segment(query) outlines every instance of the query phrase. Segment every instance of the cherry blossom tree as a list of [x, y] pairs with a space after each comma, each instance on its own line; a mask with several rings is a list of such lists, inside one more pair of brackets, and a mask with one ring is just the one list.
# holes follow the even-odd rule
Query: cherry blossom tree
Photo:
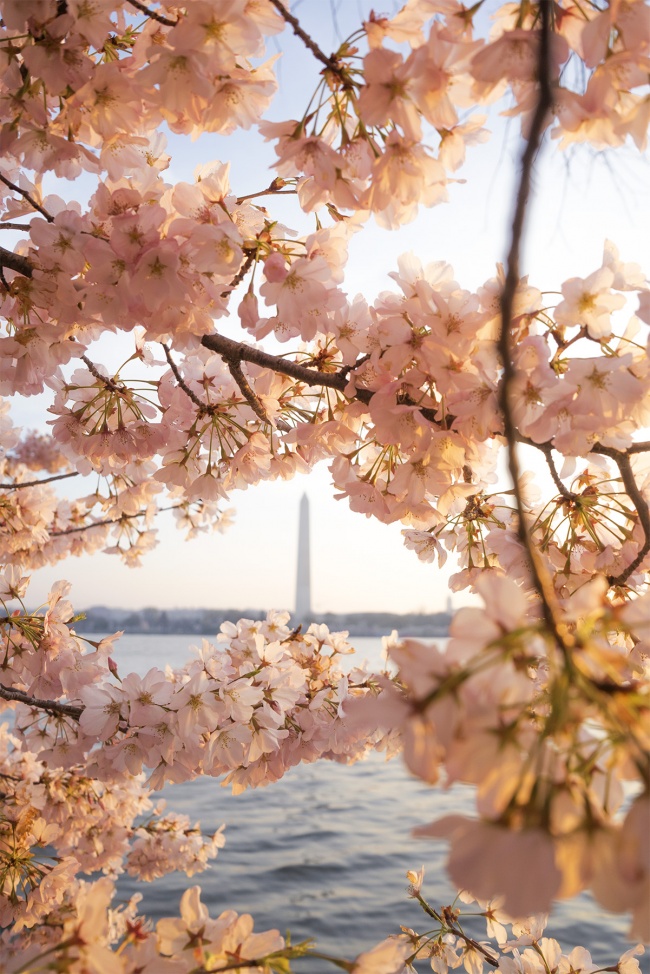
[[[0, 251], [1, 629], [0, 701], [9, 721], [0, 728], [1, 966], [12, 973], [290, 971], [307, 953], [356, 974], [399, 974], [426, 962], [439, 974], [462, 965], [471, 974], [490, 967], [506, 974], [589, 974], [596, 969], [584, 945], [567, 954], [542, 931], [551, 902], [588, 888], [607, 910], [630, 913], [632, 939], [650, 939], [650, 569], [649, 364], [650, 288], [641, 268], [607, 241], [600, 267], [551, 294], [519, 272], [533, 173], [546, 153], [572, 147], [647, 149], [650, 9], [642, 0], [546, 0], [465, 6], [457, 0], [410, 0], [393, 17], [373, 13], [330, 55], [283, 0], [2, 0], [1, 228], [14, 234]], [[56, 585], [40, 614], [25, 606], [29, 571], [74, 555], [109, 549], [133, 566], [155, 542], [155, 516], [169, 507], [187, 535], [226, 526], [226, 505], [236, 489], [303, 472], [326, 459], [334, 486], [355, 512], [404, 525], [404, 543], [426, 562], [459, 561], [453, 585], [479, 594], [484, 606], [458, 610], [445, 649], [411, 640], [391, 644], [385, 673], [342, 666], [348, 640], [318, 624], [296, 630], [285, 612], [228, 625], [181, 669], [119, 675], [111, 653], [117, 635], [94, 642], [77, 634], [66, 582]], [[440, 910], [424, 899], [422, 872], [409, 872], [410, 890], [435, 931], [404, 931], [349, 961], [286, 942], [277, 931], [255, 932], [252, 917], [229, 911], [211, 919], [195, 885], [183, 894], [179, 915], [150, 926], [131, 903], [111, 907], [115, 877], [124, 870], [145, 881], [177, 869], [191, 877], [205, 868], [224, 842], [154, 803], [161, 786], [211, 774], [239, 790], [271, 783], [300, 762], [327, 758], [351, 764], [373, 749], [402, 754], [408, 769], [428, 783], [461, 781], [475, 785], [477, 817], [445, 816], [418, 831], [449, 840], [448, 870], [461, 898]], [[446, 200], [448, 183], [488, 134], [486, 106], [519, 120], [522, 148], [506, 263], [475, 293], [463, 288], [449, 265], [406, 256], [391, 273], [395, 286], [372, 302], [346, 292], [346, 250], [353, 234], [396, 228]], [[167, 181], [166, 132], [189, 137], [253, 127], [275, 147], [275, 175], [245, 194], [223, 160], [198, 168], [193, 183]], [[291, 30], [313, 56], [313, 82], [301, 117], [273, 123], [263, 118], [279, 86], [267, 39]], [[15, 428], [9, 400], [46, 393], [50, 435]], [[292, 194], [313, 229], [293, 237], [272, 210], [282, 194]], [[120, 332], [130, 341], [126, 361], [116, 370], [98, 360], [100, 340]], [[522, 465], [522, 448], [546, 463], [550, 490], [535, 491]], [[463, 903], [486, 917], [488, 942], [473, 940], [462, 927]], [[638, 974], [640, 948], [633, 947], [606, 970]], [[511, 481], [503, 486], [495, 473], [505, 455]]]

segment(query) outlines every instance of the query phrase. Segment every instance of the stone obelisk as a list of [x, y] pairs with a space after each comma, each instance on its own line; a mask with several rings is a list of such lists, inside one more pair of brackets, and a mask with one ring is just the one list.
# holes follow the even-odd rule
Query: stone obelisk
[[309, 503], [307, 495], [303, 494], [300, 503], [296, 586], [295, 615], [298, 620], [310, 621], [311, 613], [310, 549], [309, 522]]

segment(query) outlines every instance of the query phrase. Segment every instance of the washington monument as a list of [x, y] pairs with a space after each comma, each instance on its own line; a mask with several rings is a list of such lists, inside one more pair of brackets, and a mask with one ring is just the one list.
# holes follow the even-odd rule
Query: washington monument
[[307, 619], [311, 617], [310, 547], [309, 526], [309, 503], [307, 495], [303, 494], [300, 503], [296, 587], [295, 614], [297, 619]]

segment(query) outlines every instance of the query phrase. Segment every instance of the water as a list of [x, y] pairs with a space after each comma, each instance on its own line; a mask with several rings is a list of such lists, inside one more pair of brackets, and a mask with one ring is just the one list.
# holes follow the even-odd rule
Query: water
[[[426, 866], [423, 893], [434, 907], [452, 902], [454, 894], [445, 874], [446, 843], [412, 838], [411, 828], [450, 812], [473, 813], [472, 790], [462, 785], [445, 790], [428, 786], [409, 775], [398, 758], [388, 762], [378, 754], [351, 767], [324, 761], [297, 767], [275, 784], [234, 797], [211, 778], [169, 787], [162, 793], [170, 809], [187, 814], [208, 833], [226, 823], [226, 844], [210, 869], [190, 879], [177, 873], [145, 885], [125, 876], [119, 880], [121, 894], [143, 893], [142, 910], [154, 919], [177, 914], [180, 896], [188, 885], [199, 883], [212, 917], [228, 908], [253, 914], [256, 930], [290, 928], [293, 942], [315, 936], [320, 951], [350, 958], [407, 925], [421, 933], [429, 929], [424, 913], [406, 894], [406, 870]], [[559, 905], [546, 931], [568, 949], [578, 944], [588, 948], [597, 964], [613, 964], [628, 947], [626, 918], [607, 914], [586, 894]], [[122, 637], [114, 654], [122, 675], [131, 670], [143, 673], [152, 666], [181, 666], [189, 656], [188, 648], [197, 637], [141, 635]], [[380, 640], [357, 638], [353, 640], [360, 656], [379, 666]], [[297, 969], [314, 974], [335, 969], [324, 961], [301, 961]], [[482, 939], [486, 938], [482, 920], [475, 933]], [[649, 970], [647, 956], [641, 959], [643, 971]]]

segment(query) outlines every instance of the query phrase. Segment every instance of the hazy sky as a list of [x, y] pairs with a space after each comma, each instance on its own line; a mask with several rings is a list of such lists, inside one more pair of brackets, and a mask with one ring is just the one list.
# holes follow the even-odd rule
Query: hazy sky
[[[76, 559], [36, 572], [32, 583], [30, 605], [42, 599], [52, 581], [65, 577], [73, 583], [72, 600], [79, 609], [95, 604], [130, 607], [153, 605], [163, 607], [200, 606], [255, 608], [293, 608], [299, 500], [305, 490], [310, 498], [313, 605], [315, 612], [364, 610], [433, 611], [446, 607], [448, 571], [424, 564], [403, 547], [399, 525], [386, 526], [350, 512], [345, 501], [335, 501], [325, 464], [309, 475], [290, 482], [264, 483], [232, 497], [237, 519], [226, 534], [211, 534], [186, 543], [174, 529], [171, 514], [160, 517], [160, 543], [137, 570], [126, 568], [118, 558], [102, 554]], [[570, 276], [585, 276], [600, 266], [604, 239], [616, 242], [624, 260], [638, 260], [648, 271], [650, 259], [647, 230], [650, 207], [648, 163], [633, 150], [601, 154], [585, 148], [559, 155], [552, 144], [543, 152], [525, 250], [524, 268], [534, 285], [550, 291]], [[401, 253], [412, 250], [424, 261], [445, 260], [453, 265], [459, 285], [473, 290], [494, 274], [496, 263], [504, 259], [508, 239], [513, 177], [519, 153], [518, 122], [494, 118], [490, 143], [469, 150], [469, 163], [457, 176], [468, 182], [450, 186], [450, 202], [422, 212], [418, 220], [396, 232], [379, 230], [372, 223], [352, 241], [345, 289], [351, 297], [362, 291], [369, 300], [382, 290], [395, 287], [388, 277]], [[243, 195], [269, 184], [273, 150], [253, 131], [226, 138], [209, 134], [194, 142], [170, 138], [172, 161], [168, 181], [191, 180], [196, 164], [230, 160], [233, 191]], [[267, 115], [274, 120], [300, 115], [318, 76], [318, 67], [291, 35], [279, 40], [284, 53], [278, 75], [287, 90]], [[293, 8], [326, 51], [335, 47], [330, 7], [319, 0], [304, 0]], [[34, 399], [13, 410], [16, 421], [27, 427], [43, 426], [42, 406]], [[281, 217], [298, 231], [309, 232], [313, 227], [284, 197]], [[337, 8], [342, 36], [358, 9], [368, 9], [372, 4], [339, 3]], [[459, 594], [455, 604], [468, 600]]]

